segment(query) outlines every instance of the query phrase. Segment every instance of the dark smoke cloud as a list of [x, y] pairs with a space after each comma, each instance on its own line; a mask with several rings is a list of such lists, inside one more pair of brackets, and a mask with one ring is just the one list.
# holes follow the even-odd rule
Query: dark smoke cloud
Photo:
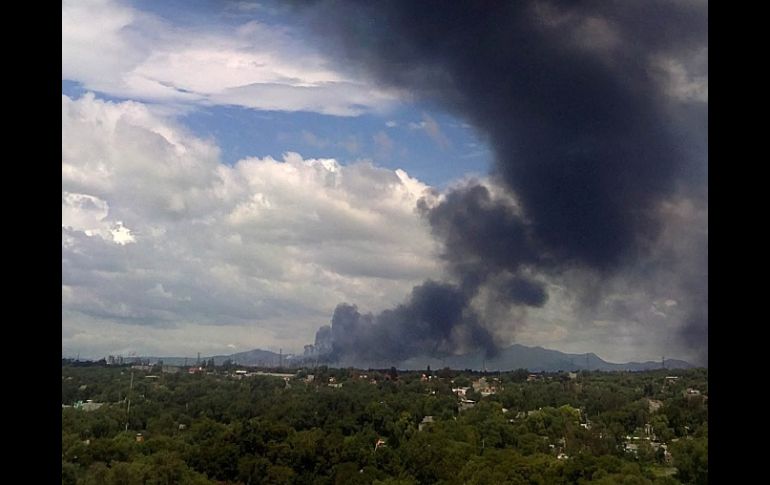
[[369, 362], [390, 362], [403, 360], [416, 355], [429, 355], [440, 356], [452, 354], [459, 350], [480, 348], [493, 355], [495, 347], [491, 334], [482, 326], [476, 313], [468, 304], [470, 296], [453, 284], [439, 283], [430, 280], [414, 288], [407, 302], [377, 315], [360, 313], [355, 305], [339, 304], [332, 318], [332, 349], [330, 357], [335, 360], [350, 359]]
[[492, 274], [506, 270], [516, 273], [522, 265], [542, 263], [544, 259], [544, 254], [538, 253], [533, 240], [532, 228], [523, 221], [512, 204], [493, 199], [488, 189], [481, 185], [474, 184], [451, 191], [443, 202], [431, 209], [422, 200], [419, 206], [429, 221], [434, 235], [444, 242], [443, 257], [455, 273], [468, 277], [476, 283]]
[[[415, 289], [410, 302], [376, 317], [358, 314], [354, 307], [339, 306], [332, 323], [338, 352], [355, 352], [388, 342], [379, 352], [396, 357], [434, 349], [448, 352], [457, 347], [453, 329], [463, 326], [486, 342], [485, 321], [469, 309], [474, 295], [486, 285], [507, 305], [543, 306], [547, 298], [543, 285], [527, 276], [533, 274], [555, 275], [574, 268], [608, 277], [631, 268], [649, 253], [660, 233], [659, 205], [681, 192], [705, 204], [707, 171], [705, 167], [706, 105], [673, 100], [656, 60], [682, 57], [706, 47], [707, 5], [697, 2], [651, 1], [526, 2], [410, 1], [374, 2], [322, 1], [303, 4], [306, 21], [347, 68], [362, 72], [383, 85], [406, 90], [465, 119], [488, 139], [497, 157], [492, 178], [510, 196], [493, 198], [485, 187], [477, 183], [454, 190], [436, 207], [420, 206], [436, 236], [445, 243], [443, 256], [457, 286], [428, 283]], [[700, 308], [691, 319], [686, 335], [699, 339], [707, 326], [707, 309]], [[701, 284], [690, 297], [703, 301]]]
[[547, 295], [542, 285], [532, 281], [519, 277], [515, 277], [503, 283], [500, 287], [502, 295], [505, 299], [513, 304], [532, 306], [542, 306], [547, 301]]

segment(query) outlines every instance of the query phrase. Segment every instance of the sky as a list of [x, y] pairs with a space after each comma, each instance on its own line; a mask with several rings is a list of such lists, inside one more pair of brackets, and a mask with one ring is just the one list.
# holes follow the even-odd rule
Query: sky
[[[187, 356], [225, 354], [257, 348], [301, 353], [322, 325], [342, 325], [340, 304], [356, 305], [352, 344], [362, 349], [371, 339], [354, 329], [389, 326], [408, 336], [412, 330], [413, 308], [441, 288], [463, 300], [456, 325], [435, 337], [430, 321], [421, 337], [453, 353], [493, 341], [495, 347], [518, 343], [578, 353], [591, 352], [615, 362], [680, 358], [701, 364], [707, 363], [707, 42], [704, 29], [706, 4], [698, 1], [574, 7], [544, 1], [501, 12], [480, 11], [474, 3], [374, 6], [361, 8], [343, 1], [298, 3], [79, 0], [62, 2], [62, 355], [100, 358], [109, 355]], [[430, 314], [442, 306], [440, 298], [424, 304]]]

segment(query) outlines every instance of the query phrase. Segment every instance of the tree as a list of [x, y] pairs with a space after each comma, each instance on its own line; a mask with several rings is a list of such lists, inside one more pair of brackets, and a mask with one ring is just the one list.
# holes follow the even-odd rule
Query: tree
[[[317, 382], [286, 386], [283, 380], [268, 376], [237, 380], [218, 374], [191, 376], [187, 374], [165, 375], [159, 381], [134, 380], [130, 432], [125, 432], [126, 406], [119, 402], [129, 385], [131, 373], [120, 367], [62, 365], [62, 391], [74, 399], [102, 400], [108, 404], [95, 411], [62, 408], [62, 483], [138, 483], [149, 484], [227, 482], [248, 485], [260, 483], [376, 483], [394, 485], [421, 483], [523, 483], [571, 484], [576, 483], [622, 483], [639, 484], [708, 483], [708, 408], [703, 399], [683, 399], [680, 393], [659, 397], [664, 403], [661, 412], [649, 414], [643, 386], [655, 377], [647, 373], [585, 373], [579, 387], [559, 382], [556, 373], [534, 382], [511, 384], [512, 372], [500, 375], [509, 384], [503, 392], [481, 399], [475, 407], [459, 414], [450, 379], [460, 373], [444, 369], [428, 385], [420, 381], [422, 372], [402, 371], [398, 382], [380, 382], [376, 385], [349, 377], [356, 370], [340, 369], [312, 370]], [[663, 462], [662, 449], [655, 455], [643, 444], [635, 455], [621, 451], [627, 435], [648, 421], [659, 439], [675, 438], [673, 426], [689, 436], [670, 444], [678, 477], [653, 477], [650, 471], [655, 462]], [[697, 369], [679, 373], [683, 386], [707, 389], [706, 375]], [[434, 416], [434, 423], [418, 432], [418, 422], [425, 416]], [[325, 386], [331, 376], [346, 383], [341, 389]], [[577, 410], [588, 410], [591, 427], [583, 427], [585, 416]], [[453, 385], [469, 383], [466, 371]], [[560, 450], [569, 455], [567, 460], [556, 458]], [[135, 441], [139, 430], [145, 441]], [[382, 439], [386, 446], [374, 447]]]
[[693, 438], [691, 439], [681, 439], [673, 443], [671, 451], [673, 458], [673, 463], [677, 470], [677, 476], [684, 484], [708, 485], [708, 438]]

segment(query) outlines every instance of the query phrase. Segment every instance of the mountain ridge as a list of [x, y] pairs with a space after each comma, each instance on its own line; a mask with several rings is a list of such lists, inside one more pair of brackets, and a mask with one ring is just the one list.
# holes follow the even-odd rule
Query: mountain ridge
[[[481, 351], [441, 358], [427, 356], [415, 357], [398, 362], [378, 362], [373, 360], [347, 359], [333, 363], [324, 362], [319, 358], [318, 362], [334, 367], [385, 368], [393, 366], [403, 370], [425, 369], [429, 364], [433, 369], [444, 368], [501, 371], [507, 371], [524, 368], [534, 372], [547, 371], [568, 371], [591, 370], [616, 371], [640, 371], [664, 368], [671, 369], [685, 369], [696, 367], [681, 359], [666, 359], [665, 362], [655, 361], [615, 363], [606, 361], [593, 352], [578, 354], [567, 353], [539, 346], [531, 347], [518, 344], [513, 344], [500, 350], [493, 356], [485, 356]], [[216, 365], [220, 365], [228, 359], [239, 365], [275, 367], [282, 364], [286, 366], [316, 364], [316, 358], [288, 354], [282, 355], [259, 348], [227, 355], [220, 355], [201, 357], [202, 362], [213, 358]], [[143, 357], [156, 362], [160, 360], [169, 365], [180, 365], [185, 361], [193, 365], [197, 359], [180, 357]]]

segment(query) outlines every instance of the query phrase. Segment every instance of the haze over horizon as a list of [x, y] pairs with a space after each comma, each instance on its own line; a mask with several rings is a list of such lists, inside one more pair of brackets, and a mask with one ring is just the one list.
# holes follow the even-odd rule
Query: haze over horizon
[[72, 356], [140, 355], [171, 356], [223, 355], [254, 349], [299, 353], [329, 324], [328, 353], [402, 359], [425, 353], [448, 355], [482, 349], [490, 354], [513, 343], [575, 353], [594, 353], [609, 362], [658, 361], [663, 356], [706, 366], [708, 358], [708, 86], [707, 3], [699, 2], [558, 3], [533, 2], [481, 7], [475, 2], [395, 2], [364, 6], [353, 2], [165, 2], [92, 0], [62, 3], [62, 354]]

